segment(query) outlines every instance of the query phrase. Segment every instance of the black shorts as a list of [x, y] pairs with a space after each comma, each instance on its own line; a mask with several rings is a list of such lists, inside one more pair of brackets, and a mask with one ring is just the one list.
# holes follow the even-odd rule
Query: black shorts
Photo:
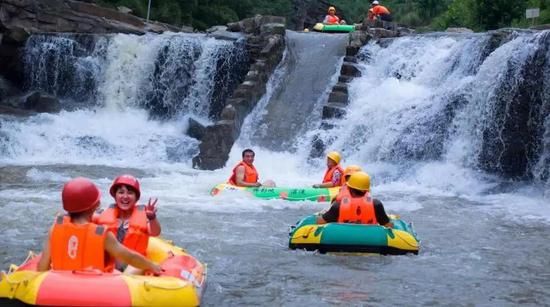
[[382, 21], [391, 22], [393, 21], [392, 15], [390, 14], [384, 14], [379, 16]]

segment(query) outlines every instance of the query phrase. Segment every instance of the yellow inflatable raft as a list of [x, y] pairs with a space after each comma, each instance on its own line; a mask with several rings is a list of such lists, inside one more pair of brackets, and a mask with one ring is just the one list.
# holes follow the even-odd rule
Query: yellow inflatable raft
[[206, 284], [206, 266], [201, 263], [191, 256], [183, 249], [165, 240], [151, 237], [149, 243], [147, 251], [147, 257], [156, 263], [160, 263], [165, 272], [160, 276], [142, 276], [124, 275], [118, 272], [106, 273], [95, 271], [58, 271], [36, 272], [36, 266], [40, 256], [35, 255], [31, 252], [27, 260], [20, 266], [12, 265], [8, 273], [2, 272], [0, 283], [0, 302], [7, 300], [17, 300], [27, 304], [36, 305], [63, 306], [196, 306], [200, 305], [202, 294]]

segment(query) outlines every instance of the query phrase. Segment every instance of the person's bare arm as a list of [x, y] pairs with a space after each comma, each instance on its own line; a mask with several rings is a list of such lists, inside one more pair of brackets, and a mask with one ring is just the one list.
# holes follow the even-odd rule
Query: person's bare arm
[[241, 165], [237, 167], [236, 172], [236, 181], [238, 186], [251, 187], [257, 187], [262, 185], [258, 182], [254, 183], [248, 183], [244, 181], [245, 175], [245, 167]]
[[318, 215], [317, 218], [316, 223], [319, 224], [325, 224], [327, 223], [322, 216], [323, 215]]
[[117, 259], [134, 267], [144, 270], [149, 270], [155, 273], [161, 273], [161, 267], [146, 258], [140, 254], [127, 248], [118, 242], [117, 240], [110, 231], [105, 238], [105, 248], [109, 254]]
[[152, 220], [149, 220], [148, 227], [150, 237], [151, 236], [159, 236], [161, 232], [161, 228], [160, 223], [156, 217]]
[[50, 246], [51, 228], [44, 243], [44, 245], [41, 257], [37, 265], [37, 270], [40, 271], [48, 271], [51, 267], [51, 253]]
[[156, 217], [156, 214], [157, 210], [156, 206], [158, 199], [155, 198], [154, 200], [150, 198], [147, 205], [146, 204], [145, 210], [148, 220], [148, 232], [150, 236], [159, 236], [161, 232], [161, 228], [160, 223]]
[[317, 184], [313, 185], [313, 188], [331, 188], [335, 186], [332, 182], [327, 182], [325, 183]]

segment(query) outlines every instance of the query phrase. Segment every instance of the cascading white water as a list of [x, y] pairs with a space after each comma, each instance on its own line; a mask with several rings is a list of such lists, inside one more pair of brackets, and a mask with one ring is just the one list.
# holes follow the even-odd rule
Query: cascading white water
[[[0, 261], [3, 268], [23, 260], [29, 249], [39, 251], [44, 234], [61, 208], [60, 189], [67, 180], [79, 176], [89, 177], [101, 187], [103, 204], [113, 201], [107, 192], [114, 176], [128, 172], [140, 178], [143, 203], [151, 196], [159, 198], [158, 213], [163, 235], [208, 264], [208, 285], [201, 305], [303, 305], [312, 303], [329, 305], [453, 305], [548, 305], [550, 301], [547, 283], [549, 219], [548, 199], [541, 198], [539, 188], [530, 182], [509, 184], [476, 169], [477, 158], [469, 153], [488, 151], [469, 138], [481, 122], [489, 121], [488, 110], [500, 103], [490, 97], [506, 97], [487, 78], [512, 80], [509, 91], [516, 92], [526, 72], [513, 64], [531, 60], [529, 48], [539, 48], [536, 35], [528, 33], [514, 36], [510, 42], [495, 50], [487, 47], [492, 38], [481, 34], [462, 36], [444, 34], [406, 37], [367, 46], [363, 50], [363, 76], [350, 84], [351, 101], [346, 119], [335, 123], [335, 130], [315, 131], [319, 118], [315, 110], [304, 115], [307, 133], [287, 138], [294, 152], [274, 151], [243, 135], [233, 148], [227, 169], [211, 172], [192, 170], [187, 163], [192, 155], [184, 152], [196, 150], [196, 144], [182, 136], [182, 124], [176, 120], [150, 121], [150, 112], [169, 113], [166, 108], [154, 109], [135, 101], [145, 98], [136, 92], [155, 84], [155, 104], [172, 99], [170, 77], [160, 69], [171, 55], [186, 54], [183, 49], [173, 53], [164, 48], [176, 44], [151, 41], [163, 51], [152, 66], [145, 60], [148, 47], [130, 43], [141, 38], [129, 36], [113, 37], [109, 41], [130, 39], [127, 45], [119, 45], [120, 61], [128, 55], [126, 64], [117, 66], [127, 73], [111, 79], [110, 95], [103, 95], [110, 84], [103, 83], [103, 77], [91, 79], [102, 91], [90, 92], [90, 97], [112, 98], [112, 110], [94, 103], [83, 109], [20, 119], [0, 114], [0, 206], [4, 215], [0, 224]], [[281, 200], [264, 201], [236, 193], [212, 197], [207, 193], [211, 186], [227, 179], [244, 146], [252, 146], [256, 151], [256, 164], [262, 180], [274, 179], [282, 186], [307, 186], [320, 180], [325, 169], [307, 164], [310, 138], [317, 132], [324, 134], [329, 149], [343, 150], [345, 164], [360, 163], [373, 177], [372, 194], [383, 201], [386, 210], [414, 223], [422, 244], [419, 256], [389, 257], [348, 257], [287, 250], [288, 227], [304, 216], [325, 209], [327, 205], [309, 202], [292, 203]], [[285, 120], [270, 115], [278, 106], [266, 107], [277, 89], [289, 89], [280, 97], [292, 97], [295, 87], [285, 86], [285, 70], [280, 68], [272, 78], [266, 95], [242, 128], [255, 128], [260, 119]], [[544, 149], [533, 172], [548, 172], [549, 120], [546, 116], [543, 141]], [[114, 49], [107, 48], [98, 61], [99, 76], [105, 76], [113, 63], [109, 61]], [[210, 69], [193, 70], [193, 89]], [[475, 101], [482, 104], [480, 114], [468, 114]], [[193, 62], [197, 68], [206, 58], [194, 53]], [[180, 59], [172, 72], [191, 64]], [[58, 76], [68, 76], [72, 69], [56, 70]], [[319, 87], [323, 89], [335, 81], [330, 76]], [[143, 76], [139, 64], [153, 69]], [[142, 86], [124, 81], [134, 78]], [[218, 61], [215, 66], [224, 70], [224, 64]], [[308, 40], [310, 33], [296, 36]], [[307, 100], [318, 108], [316, 99]], [[195, 112], [205, 114], [201, 105]], [[549, 78], [543, 81], [546, 91]], [[333, 61], [335, 68], [341, 59]]]
[[94, 104], [97, 93], [99, 78], [103, 73], [105, 66], [105, 55], [109, 41], [109, 36], [101, 36], [66, 34], [55, 35], [51, 34], [33, 35], [27, 41], [24, 53], [26, 88], [30, 90], [42, 90], [77, 104]]
[[[362, 63], [363, 76], [354, 80], [350, 87], [350, 104], [346, 118], [335, 122], [336, 128], [325, 133], [325, 142], [330, 148], [342, 151], [347, 160], [369, 165], [390, 165], [394, 171], [383, 171], [382, 181], [392, 180], [407, 175], [413, 175], [423, 163], [440, 163], [443, 167], [440, 171], [448, 173], [450, 164], [458, 172], [467, 176], [466, 181], [477, 171], [483, 146], [491, 142], [484, 134], [500, 120], [495, 115], [499, 101], [506, 100], [513, 101], [514, 95], [504, 96], [502, 87], [509, 78], [517, 78], [505, 89], [512, 94], [518, 91], [525, 67], [538, 51], [544, 48], [548, 33], [543, 32], [538, 34], [524, 33], [515, 34], [511, 40], [489, 54], [483, 54], [491, 35], [435, 35], [407, 37], [392, 41], [385, 47], [372, 43], [363, 49], [362, 56], [369, 59]], [[547, 156], [547, 150], [541, 150], [540, 157]], [[549, 168], [547, 163], [544, 167], [539, 161], [539, 168]], [[548, 70], [548, 63], [539, 69]]]
[[[82, 35], [36, 35], [31, 37], [26, 47], [25, 64], [28, 89], [45, 91], [57, 95], [68, 110], [58, 114], [43, 114], [20, 120], [8, 120], [2, 123], [2, 161], [6, 163], [34, 163], [121, 164], [138, 165], [162, 162], [187, 161], [197, 150], [197, 141], [186, 136], [187, 117], [192, 116], [208, 123], [210, 114], [214, 114], [211, 106], [228, 96], [247, 68], [247, 54], [240, 42], [216, 40], [203, 35], [166, 33], [162, 35], [148, 35], [140, 36], [123, 34], [108, 36]], [[150, 117], [166, 118], [164, 122], [153, 121]]]
[[322, 106], [327, 99], [331, 88], [336, 82], [345, 51], [345, 46], [348, 39], [347, 35], [338, 35], [328, 36], [321, 34], [287, 31], [286, 38], [287, 46], [284, 57], [267, 86], [268, 90], [254, 110], [247, 118], [242, 128], [238, 143], [242, 146], [260, 146], [277, 151], [297, 151], [301, 146], [301, 141], [305, 141], [303, 135], [316, 127], [321, 117]]
[[[117, 35], [112, 39], [107, 56], [108, 67], [100, 87], [101, 99], [107, 108], [116, 109], [145, 106], [157, 115], [165, 118], [175, 115], [193, 115], [208, 119], [211, 106], [212, 96], [217, 87], [226, 89], [225, 98], [230, 92], [231, 84], [235, 84], [239, 79], [216, 83], [217, 74], [230, 74], [240, 66], [245, 66], [246, 56], [242, 47], [233, 42], [208, 38], [203, 35], [196, 35], [167, 33], [160, 35], [154, 35], [150, 34], [138, 37], [131, 35]], [[227, 66], [226, 71], [220, 70], [220, 61]]]

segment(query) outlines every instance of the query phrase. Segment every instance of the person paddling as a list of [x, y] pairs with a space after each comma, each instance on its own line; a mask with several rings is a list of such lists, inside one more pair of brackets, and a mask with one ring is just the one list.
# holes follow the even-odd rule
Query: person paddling
[[344, 178], [345, 182], [341, 187], [338, 194], [333, 200], [335, 200], [340, 201], [343, 197], [348, 196], [349, 196], [349, 189], [347, 185], [347, 183], [349, 180], [350, 176], [354, 173], [362, 171], [361, 167], [357, 165], [350, 165], [345, 168], [344, 173]]
[[44, 244], [43, 252], [37, 266], [38, 271], [56, 270], [65, 271], [96, 270], [103, 272], [112, 272], [114, 259], [122, 261], [142, 270], [149, 270], [156, 274], [161, 274], [161, 267], [138, 253], [129, 249], [118, 242], [114, 235], [103, 226], [92, 223], [92, 217], [95, 211], [100, 205], [100, 190], [87, 178], [77, 178], [69, 181], [64, 185], [62, 192], [63, 209], [67, 212], [67, 215], [57, 217], [55, 222], [49, 232]]
[[[134, 177], [130, 175], [121, 175], [116, 178], [112, 184], [109, 191], [110, 195], [114, 198], [115, 203], [104, 210], [98, 211], [93, 221], [98, 224], [105, 225], [109, 231], [116, 236], [117, 240], [125, 246], [145, 256], [150, 236], [159, 236], [161, 232], [161, 226], [156, 216], [157, 208], [156, 209], [157, 199], [149, 199], [147, 205], [137, 205], [141, 195], [140, 182]], [[143, 273], [130, 266], [126, 267], [125, 263], [116, 262], [117, 268], [131, 274], [139, 274]]]
[[379, 1], [374, 0], [371, 5], [372, 13], [376, 16], [382, 21], [391, 22], [393, 19], [390, 11], [387, 7], [380, 5]]
[[334, 200], [331, 205], [328, 211], [318, 216], [316, 222], [317, 224], [334, 223], [379, 224], [386, 227], [393, 228], [393, 224], [390, 220], [385, 211], [383, 205], [379, 200], [371, 198], [370, 193], [370, 176], [363, 172], [355, 172], [350, 177], [347, 183], [349, 190], [349, 195], [345, 195], [339, 200]]
[[334, 25], [345, 24], [347, 23], [343, 20], [339, 20], [341, 19], [337, 16], [336, 15], [336, 11], [335, 7], [332, 6], [328, 8], [328, 13], [325, 17], [323, 21], [323, 24], [330, 25]]
[[[228, 179], [228, 183], [236, 186], [245, 187], [259, 187], [263, 184], [259, 180], [259, 175], [254, 165], [255, 154], [252, 149], [245, 149], [242, 153], [242, 161], [240, 162], [233, 168], [231, 177]], [[263, 185], [267, 187], [274, 187], [276, 183], [271, 180], [267, 180]]]
[[339, 164], [341, 157], [339, 153], [335, 151], [327, 153], [327, 171], [326, 171], [321, 184], [314, 184], [312, 188], [329, 188], [342, 186], [344, 183], [344, 174], [343, 170]]

